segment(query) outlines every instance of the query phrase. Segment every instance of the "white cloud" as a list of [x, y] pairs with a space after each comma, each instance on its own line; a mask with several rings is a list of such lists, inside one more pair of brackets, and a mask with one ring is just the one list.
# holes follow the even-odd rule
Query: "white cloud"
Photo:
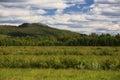
[[116, 24], [115, 24], [111, 26], [110, 26], [109, 30], [119, 30], [120, 32], [120, 25]]
[[34, 10], [30, 12], [36, 15], [37, 14], [38, 15], [42, 14], [46, 14], [47, 12], [44, 10], [40, 9], [38, 10]]
[[[96, 22], [95, 23], [90, 25], [91, 26], [96, 26], [98, 27], [94, 28], [96, 30], [100, 32], [108, 33], [106, 32], [111, 33], [120, 33], [119, 30], [120, 32], [120, 22], [119, 24], [120, 20], [120, 7], [119, 3], [120, 5], [120, 0], [95, 0], [95, 4], [91, 5], [90, 7], [91, 9], [89, 13], [92, 15], [88, 16], [90, 15], [87, 15], [87, 19], [89, 19], [91, 21], [98, 21]], [[100, 23], [97, 23], [98, 22]]]
[[58, 9], [58, 11], [57, 9], [55, 13], [58, 14], [63, 14], [63, 9]]
[[62, 0], [68, 3], [72, 3], [83, 4], [85, 3], [85, 0]]
[[94, 0], [95, 3], [99, 3], [108, 4], [119, 4], [120, 2], [120, 0]]
[[30, 14], [30, 11], [25, 9], [17, 8], [11, 8], [13, 9], [10, 8], [0, 7], [0, 11], [1, 15], [0, 13], [1, 16], [7, 16], [5, 17], [10, 16], [12, 17], [13, 16], [26, 16]]
[[120, 7], [119, 9], [120, 5], [116, 4], [94, 4], [90, 7], [92, 8], [91, 11], [92, 12], [98, 14], [106, 14], [104, 13], [114, 15], [118, 14], [119, 16], [120, 12]]
[[66, 4], [62, 1], [64, 0], [42, 0], [44, 1], [36, 0], [31, 0], [28, 2], [26, 3], [29, 4], [37, 6], [41, 8], [54, 9], [54, 8], [59, 9], [63, 9], [67, 7], [68, 7], [70, 6]]
[[[81, 32], [86, 33], [96, 32], [98, 33], [105, 32], [109, 31], [109, 33], [119, 33], [120, 29], [120, 7], [119, 2], [120, 0], [94, 0], [95, 3], [93, 5], [85, 7], [83, 8], [90, 8], [90, 11], [86, 12], [86, 13], [75, 11], [67, 13], [64, 13], [64, 10], [69, 7], [75, 6], [77, 4], [85, 4], [85, 0], [42, 0], [44, 1], [38, 0], [23, 0], [26, 2], [21, 1], [21, 2], [16, 1], [15, 3], [11, 2], [11, 0], [6, 0], [8, 2], [2, 2], [2, 4], [0, 0], [0, 24], [14, 24], [11, 22], [18, 21], [18, 23], [13, 23], [16, 25], [19, 23], [20, 24], [24, 22], [39, 22], [44, 23], [57, 28], [61, 29], [65, 29], [73, 31]], [[53, 9], [55, 10], [53, 14], [54, 15], [49, 15], [47, 10], [45, 9], [49, 9], [49, 10]], [[82, 9], [82, 7], [77, 5], [76, 7]], [[48, 15], [43, 15], [46, 14]], [[52, 12], [51, 10], [50, 12]], [[13, 1], [15, 0], [12, 0]]]

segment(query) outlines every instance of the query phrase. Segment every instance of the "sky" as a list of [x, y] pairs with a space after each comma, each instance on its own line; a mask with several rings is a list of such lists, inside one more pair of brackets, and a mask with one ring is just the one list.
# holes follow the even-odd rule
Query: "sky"
[[99, 34], [104, 33], [108, 33], [113, 34], [120, 33], [120, 0], [0, 0], [0, 25], [19, 25], [23, 23], [41, 23], [46, 24], [50, 26], [55, 28], [68, 30], [86, 34], [89, 34], [94, 32]]

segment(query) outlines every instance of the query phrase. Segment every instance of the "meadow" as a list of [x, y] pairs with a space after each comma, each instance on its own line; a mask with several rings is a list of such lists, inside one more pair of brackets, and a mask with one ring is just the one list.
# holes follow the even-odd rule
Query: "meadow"
[[0, 80], [120, 80], [120, 71], [102, 71], [104, 70], [99, 71], [87, 70], [83, 70], [67, 69], [61, 69], [57, 70], [53, 69], [0, 69]]
[[120, 78], [120, 47], [102, 47], [98, 46], [94, 47], [76, 46], [1, 46], [0, 49], [0, 80], [39, 80], [37, 79], [44, 80], [119, 80]]

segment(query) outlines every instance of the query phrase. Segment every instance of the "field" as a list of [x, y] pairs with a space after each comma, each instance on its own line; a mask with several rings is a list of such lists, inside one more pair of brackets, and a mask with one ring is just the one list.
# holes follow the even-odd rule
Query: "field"
[[120, 80], [120, 71], [96, 71], [86, 70], [82, 70], [66, 69], [61, 69], [57, 70], [53, 69], [0, 69], [0, 80]]
[[0, 80], [119, 80], [120, 78], [120, 47], [84, 47], [79, 46], [75, 47], [66, 46], [50, 46], [46, 47], [32, 46], [1, 46], [0, 49]]

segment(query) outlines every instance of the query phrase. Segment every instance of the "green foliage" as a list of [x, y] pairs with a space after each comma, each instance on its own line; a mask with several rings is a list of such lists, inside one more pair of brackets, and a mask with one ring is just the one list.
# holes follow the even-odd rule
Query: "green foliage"
[[82, 34], [78, 33], [65, 30], [61, 30], [49, 27], [49, 26], [42, 24], [35, 23], [29, 24], [30, 23], [25, 23], [19, 26], [11, 26], [1, 25], [0, 28], [0, 46], [54, 46], [52, 45], [57, 46], [120, 46], [120, 34], [112, 35], [108, 34], [104, 34], [98, 35], [96, 33], [92, 33], [89, 35]]

